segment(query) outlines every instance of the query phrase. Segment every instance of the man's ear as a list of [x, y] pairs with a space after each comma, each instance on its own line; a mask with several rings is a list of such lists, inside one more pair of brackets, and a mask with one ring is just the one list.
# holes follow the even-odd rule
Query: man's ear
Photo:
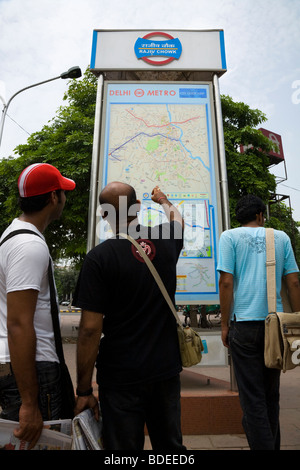
[[50, 195], [49, 202], [53, 203], [58, 199], [58, 195], [57, 195], [56, 191], [51, 191]]

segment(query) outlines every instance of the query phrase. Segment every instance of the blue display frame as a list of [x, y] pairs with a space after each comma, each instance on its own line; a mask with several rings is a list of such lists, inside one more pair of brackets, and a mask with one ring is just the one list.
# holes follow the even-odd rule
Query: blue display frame
[[[207, 138], [208, 146], [209, 163], [205, 170], [209, 171], [210, 187], [211, 192], [208, 205], [209, 228], [211, 244], [211, 255], [209, 268], [214, 281], [214, 288], [203, 289], [195, 291], [189, 290], [185, 292], [176, 291], [176, 303], [181, 304], [219, 304], [218, 274], [217, 269], [217, 256], [221, 214], [218, 181], [219, 170], [215, 138], [215, 122], [212, 98], [212, 88], [210, 82], [203, 83], [181, 82], [174, 83], [140, 82], [105, 82], [104, 101], [105, 105], [101, 139], [100, 173], [101, 189], [109, 182], [108, 173], [112, 153], [117, 150], [110, 148], [111, 116], [112, 106], [125, 105], [166, 105], [205, 105]], [[195, 259], [203, 263], [208, 261], [203, 257], [190, 257], [189, 260]], [[178, 264], [179, 271], [178, 276], [180, 276], [180, 264], [184, 259], [181, 254]], [[124, 142], [118, 149], [122, 148], [122, 152], [128, 142]], [[168, 194], [169, 199], [176, 203], [176, 199]], [[194, 157], [200, 160], [200, 157]], [[204, 196], [201, 201], [205, 200]]]

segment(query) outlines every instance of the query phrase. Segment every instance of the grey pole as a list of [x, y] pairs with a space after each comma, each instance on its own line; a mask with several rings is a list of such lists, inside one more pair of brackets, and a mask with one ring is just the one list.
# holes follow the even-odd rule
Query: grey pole
[[217, 128], [218, 142], [219, 163], [220, 169], [222, 210], [223, 214], [223, 229], [226, 230], [230, 229], [230, 208], [229, 204], [228, 181], [227, 177], [226, 156], [225, 151], [224, 136], [223, 121], [219, 85], [219, 80], [217, 75], [215, 74], [213, 78], [215, 97], [216, 121]]
[[0, 145], [1, 147], [2, 138], [3, 134], [4, 124], [7, 113], [8, 108], [11, 102], [17, 95], [26, 90], [31, 88], [57, 79], [61, 77], [59, 76], [42, 82], [41, 82], [31, 85], [20, 90], [13, 95], [12, 96], [6, 104], [3, 102], [4, 104], [2, 112], [1, 126], [0, 129]]
[[101, 120], [102, 100], [104, 79], [102, 73], [98, 79], [97, 92], [95, 114], [94, 134], [93, 138], [93, 142], [92, 161], [91, 166], [90, 189], [88, 223], [87, 248], [87, 252], [91, 250], [94, 246], [95, 240], [96, 220], [97, 200], [97, 181], [99, 168], [100, 148]]
[[0, 148], [1, 146], [2, 138], [3, 134], [4, 124], [7, 113], [8, 108], [12, 100], [19, 94], [24, 91], [37, 86], [56, 80], [60, 78], [64, 79], [69, 78], [79, 78], [81, 75], [81, 71], [79, 67], [72, 67], [67, 71], [56, 77], [42, 81], [26, 87], [18, 91], [13, 95], [11, 97], [6, 104], [1, 96], [1, 99], [3, 102], [3, 106], [1, 123], [0, 128]]
[[[221, 102], [218, 76], [215, 74], [213, 78], [214, 90], [215, 98], [216, 120], [218, 140], [219, 165], [220, 169], [221, 199], [222, 203], [223, 223], [223, 229], [226, 230], [230, 229], [230, 210], [229, 201], [228, 184], [226, 162], [226, 157], [224, 139], [224, 135], [223, 122]], [[238, 390], [231, 357], [229, 354], [230, 374], [230, 382], [232, 391], [236, 391]]]

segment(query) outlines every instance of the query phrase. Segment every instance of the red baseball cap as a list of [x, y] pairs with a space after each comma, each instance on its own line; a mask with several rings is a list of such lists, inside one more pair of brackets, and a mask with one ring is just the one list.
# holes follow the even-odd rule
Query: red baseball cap
[[73, 180], [63, 177], [57, 168], [49, 164], [43, 163], [37, 163], [29, 166], [23, 170], [18, 179], [18, 186], [20, 197], [30, 197], [48, 193], [49, 192], [60, 189], [65, 190], [74, 190], [76, 185]]

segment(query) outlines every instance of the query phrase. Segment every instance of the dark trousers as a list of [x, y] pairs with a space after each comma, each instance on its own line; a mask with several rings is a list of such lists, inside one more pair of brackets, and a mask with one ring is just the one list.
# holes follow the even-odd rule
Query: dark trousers
[[125, 390], [111, 389], [99, 387], [99, 398], [103, 421], [103, 435], [105, 450], [132, 450], [143, 451], [145, 424], [147, 427], [153, 450], [162, 452], [171, 451], [184, 451], [186, 447], [182, 446], [180, 393], [180, 380], [179, 375], [168, 380], [127, 387]]
[[229, 334], [229, 344], [237, 383], [239, 392], [240, 401], [243, 413], [243, 425], [251, 451], [252, 450], [280, 450], [279, 401], [280, 371], [275, 369], [268, 369], [264, 364], [264, 321], [253, 321], [237, 322], [235, 321], [231, 323]]
[[[39, 406], [44, 421], [60, 419], [61, 403], [60, 367], [58, 363], [41, 361], [36, 363], [38, 381], [39, 383]], [[13, 373], [0, 378], [0, 405], [2, 409], [0, 416], [3, 419], [15, 421], [19, 421], [19, 411], [21, 404], [21, 399], [16, 382], [14, 374]]]

